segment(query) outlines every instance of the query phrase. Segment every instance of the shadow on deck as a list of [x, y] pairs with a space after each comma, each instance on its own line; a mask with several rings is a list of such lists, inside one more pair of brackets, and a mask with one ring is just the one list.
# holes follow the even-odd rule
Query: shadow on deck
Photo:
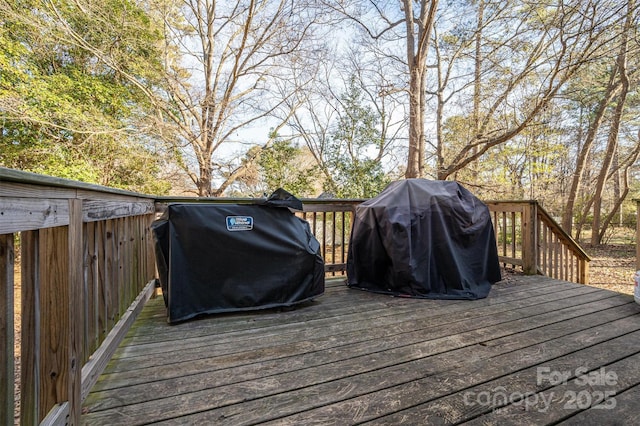
[[456, 423], [489, 424], [547, 424], [563, 421], [578, 424], [640, 424], [640, 307], [627, 295], [538, 276], [516, 276], [495, 285], [487, 299], [475, 301], [420, 300], [390, 297], [345, 288], [341, 280], [328, 281], [325, 295], [298, 309], [209, 316], [172, 326], [167, 325], [162, 297], [149, 301], [84, 403], [82, 421], [86, 424], [260, 424], [412, 424]]

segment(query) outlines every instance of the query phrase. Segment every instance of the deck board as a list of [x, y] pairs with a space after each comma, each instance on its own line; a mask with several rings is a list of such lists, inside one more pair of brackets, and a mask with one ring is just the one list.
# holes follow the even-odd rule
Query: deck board
[[[278, 425], [319, 424], [487, 424], [550, 424], [562, 421], [577, 423], [598, 418], [624, 420], [637, 413], [637, 396], [640, 385], [640, 309], [631, 296], [538, 276], [518, 276], [494, 286], [488, 298], [476, 301], [422, 300], [390, 297], [346, 288], [339, 280], [328, 282], [326, 293], [313, 302], [295, 309], [216, 315], [167, 326], [162, 298], [149, 301], [84, 404], [83, 424], [271, 424]], [[604, 368], [617, 374], [615, 383], [588, 386], [574, 375], [590, 371], [597, 379]], [[540, 379], [541, 367], [552, 373], [569, 372], [571, 377], [559, 384]], [[593, 400], [567, 404], [573, 393]], [[608, 401], [597, 400], [607, 390]], [[590, 408], [600, 403], [605, 409]]]

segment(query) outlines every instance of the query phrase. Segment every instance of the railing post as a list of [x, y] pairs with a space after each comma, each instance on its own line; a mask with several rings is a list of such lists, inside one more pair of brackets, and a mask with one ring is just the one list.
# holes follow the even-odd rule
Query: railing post
[[82, 200], [78, 199], [69, 199], [69, 230], [68, 234], [69, 254], [68, 258], [69, 266], [69, 276], [68, 283], [69, 293], [68, 304], [69, 332], [70, 336], [68, 360], [69, 364], [68, 392], [69, 410], [69, 425], [76, 425], [80, 423], [81, 412], [82, 362], [84, 314], [83, 247], [83, 223]]
[[589, 284], [589, 262], [586, 261], [582, 259], [579, 262], [580, 270], [579, 272], [578, 283], [583, 284]]
[[13, 277], [14, 269], [13, 234], [4, 234], [0, 236], [0, 305], [2, 308], [0, 311], [0, 341], [3, 345], [0, 349], [0, 383], [2, 386], [0, 393], [0, 423], [10, 425], [14, 422], [14, 302], [14, 281]]
[[640, 200], [635, 200], [636, 202], [637, 213], [636, 214], [636, 263], [635, 261], [636, 271], [640, 269]]
[[528, 275], [533, 275], [537, 274], [537, 228], [536, 224], [537, 218], [537, 203], [532, 201], [523, 207], [522, 218], [522, 246], [523, 272]]

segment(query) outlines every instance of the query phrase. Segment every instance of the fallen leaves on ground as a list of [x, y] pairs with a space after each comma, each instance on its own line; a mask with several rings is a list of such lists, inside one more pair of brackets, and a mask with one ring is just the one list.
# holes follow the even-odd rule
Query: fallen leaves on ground
[[636, 245], [614, 245], [610, 244], [593, 247], [585, 247], [585, 251], [590, 255], [592, 259], [590, 263], [590, 285], [626, 294], [633, 294], [634, 288], [634, 276], [636, 269]]

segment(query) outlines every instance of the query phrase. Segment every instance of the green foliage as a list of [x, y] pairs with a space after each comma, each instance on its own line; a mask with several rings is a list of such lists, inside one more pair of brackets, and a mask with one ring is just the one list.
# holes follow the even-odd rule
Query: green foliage
[[346, 92], [342, 96], [341, 113], [337, 126], [332, 138], [327, 145], [327, 164], [331, 172], [332, 181], [325, 184], [325, 189], [342, 198], [366, 198], [376, 196], [391, 180], [385, 174], [379, 157], [376, 150], [381, 144], [382, 137], [378, 128], [379, 118], [369, 107], [363, 104], [362, 91], [352, 79]]
[[263, 181], [267, 188], [267, 192], [272, 191], [278, 188], [282, 188], [295, 195], [301, 197], [306, 197], [313, 196], [315, 191], [314, 183], [317, 182], [318, 168], [310, 162], [305, 166], [305, 154], [304, 150], [292, 144], [291, 140], [276, 140], [269, 148], [262, 150], [258, 161]]
[[145, 192], [167, 193], [169, 184], [157, 180], [161, 158], [138, 136], [143, 132], [144, 116], [150, 112], [147, 98], [140, 93], [140, 87], [121, 77], [121, 71], [133, 73], [146, 83], [152, 82], [160, 67], [160, 52], [155, 46], [161, 40], [159, 31], [151, 26], [146, 13], [135, 3], [124, 0], [111, 0], [105, 3], [74, 1], [15, 3], [2, 9], [0, 32], [0, 118], [3, 127], [0, 135], [0, 165], [45, 174]]

